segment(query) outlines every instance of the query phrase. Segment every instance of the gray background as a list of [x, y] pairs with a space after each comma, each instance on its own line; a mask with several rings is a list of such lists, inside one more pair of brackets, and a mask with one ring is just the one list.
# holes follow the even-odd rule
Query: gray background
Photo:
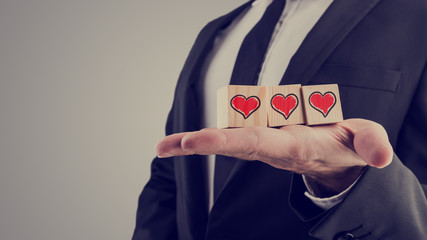
[[91, 239], [130, 239], [133, 230], [138, 196], [149, 175], [149, 165], [154, 155], [154, 144], [162, 138], [166, 116], [170, 106], [177, 76], [197, 33], [205, 23], [241, 4], [244, 0], [178, 0], [141, 0], [137, 1], [125, 0], [73, 0], [0, 0], [0, 240]]

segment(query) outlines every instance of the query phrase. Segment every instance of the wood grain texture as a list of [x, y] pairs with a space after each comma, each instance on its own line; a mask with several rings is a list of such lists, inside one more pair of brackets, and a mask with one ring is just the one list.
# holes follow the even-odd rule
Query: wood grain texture
[[342, 121], [343, 119], [342, 111], [339, 93], [338, 84], [332, 84], [328, 85], [318, 85], [302, 86], [302, 96], [303, 94], [306, 122], [307, 125], [317, 125], [335, 123]]
[[229, 85], [222, 88], [217, 91], [217, 128], [241, 127], [262, 126], [267, 126], [267, 112], [266, 93], [267, 95], [266, 87], [258, 86]]
[[294, 84], [296, 85], [291, 85], [271, 86], [267, 88], [268, 104], [269, 104], [267, 114], [268, 112], [268, 127], [274, 127], [296, 124], [305, 124], [304, 110], [301, 91], [301, 84]]

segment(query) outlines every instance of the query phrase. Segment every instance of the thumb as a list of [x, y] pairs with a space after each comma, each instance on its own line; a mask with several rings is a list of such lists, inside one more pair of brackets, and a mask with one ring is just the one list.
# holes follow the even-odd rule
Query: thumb
[[381, 125], [372, 121], [361, 119], [350, 119], [342, 122], [344, 127], [348, 127], [350, 131], [354, 134], [353, 144], [356, 152], [367, 164], [374, 167], [381, 168], [388, 166], [391, 162], [393, 157], [393, 150], [388, 138], [387, 132], [385, 130]]

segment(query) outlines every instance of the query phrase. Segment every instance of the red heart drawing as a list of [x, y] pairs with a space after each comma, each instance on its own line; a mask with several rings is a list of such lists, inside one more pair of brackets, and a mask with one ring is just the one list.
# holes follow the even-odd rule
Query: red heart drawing
[[261, 104], [260, 99], [256, 96], [251, 96], [247, 98], [243, 95], [236, 95], [231, 99], [230, 103], [233, 109], [240, 113], [244, 118], [245, 119], [246, 119], [259, 108]]
[[280, 94], [275, 94], [271, 99], [271, 105], [273, 109], [285, 117], [286, 121], [287, 120], [294, 110], [297, 108], [298, 104], [298, 99], [296, 95], [294, 94], [289, 94], [285, 97], [284, 95], [279, 93]]
[[310, 95], [309, 100], [309, 104], [316, 110], [323, 114], [324, 117], [326, 118], [329, 113], [336, 103], [336, 97], [334, 93], [329, 91], [322, 94], [319, 92], [314, 92]]

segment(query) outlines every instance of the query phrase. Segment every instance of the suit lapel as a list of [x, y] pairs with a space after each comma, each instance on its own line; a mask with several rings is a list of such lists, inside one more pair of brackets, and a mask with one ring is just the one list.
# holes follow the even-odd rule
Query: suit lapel
[[287, 70], [282, 79], [280, 84], [291, 84], [298, 83], [304, 85], [308, 83], [327, 58], [352, 29], [357, 25], [380, 0], [335, 0], [333, 2], [307, 36], [296, 53], [291, 60]]
[[[326, 59], [336, 47], [345, 37], [380, 0], [335, 0], [320, 19], [307, 36], [293, 58], [292, 58], [287, 70], [280, 83], [281, 85], [298, 83], [303, 85], [307, 84]], [[246, 161], [237, 161], [230, 173], [230, 174], [218, 196], [220, 196], [222, 191], [226, 188], [228, 184], [235, 176], [239, 172], [243, 169]]]
[[198, 94], [201, 74], [201, 70], [206, 58], [213, 46], [216, 37], [221, 30], [225, 28], [255, 0], [251, 0], [231, 12], [208, 23], [201, 31], [193, 46], [185, 63], [179, 79], [182, 81], [181, 86], [178, 90], [177, 93], [188, 97], [187, 98], [192, 98], [191, 105], [185, 104], [184, 107], [190, 115], [186, 114], [185, 116], [192, 116], [184, 122], [181, 122], [187, 127], [181, 127], [179, 131], [192, 131], [200, 129], [201, 119], [197, 118], [203, 113], [203, 104], [204, 100], [202, 95]]
[[[193, 131], [200, 129], [201, 125], [202, 102], [197, 93], [197, 88], [195, 83], [200, 80], [200, 71], [206, 57], [213, 45], [216, 35], [224, 28], [248, 6], [254, 1], [250, 1], [230, 13], [211, 22], [201, 31], [193, 46], [185, 63], [178, 81], [178, 86], [175, 94], [176, 96], [175, 103], [178, 107], [174, 114], [178, 120], [174, 122], [173, 128], [173, 132]], [[206, 197], [206, 170], [205, 159], [200, 156], [189, 156], [185, 157], [176, 157], [175, 161], [176, 165], [175, 168], [177, 176], [178, 188], [182, 188], [183, 202], [178, 202], [186, 210], [186, 214], [181, 215], [187, 219], [178, 222], [179, 225], [186, 225], [181, 228], [189, 239], [203, 239], [205, 232], [207, 222], [208, 206], [208, 200]]]
[[247, 164], [245, 160], [243, 160], [232, 158], [231, 161], [234, 161], [234, 163], [233, 167], [230, 172], [225, 182], [221, 188], [221, 189], [216, 197], [216, 199], [214, 199], [214, 204], [221, 195], [224, 190], [228, 185], [229, 182], [236, 176], [238, 172], [242, 171], [244, 166]]
[[209, 23], [200, 33], [190, 53], [187, 61], [182, 72], [189, 74], [183, 79], [189, 80], [189, 84], [195, 84], [199, 79], [200, 75], [200, 71], [208, 54], [212, 48], [216, 37], [221, 30], [225, 28], [241, 13], [255, 0], [252, 0], [248, 2], [229, 13]]

